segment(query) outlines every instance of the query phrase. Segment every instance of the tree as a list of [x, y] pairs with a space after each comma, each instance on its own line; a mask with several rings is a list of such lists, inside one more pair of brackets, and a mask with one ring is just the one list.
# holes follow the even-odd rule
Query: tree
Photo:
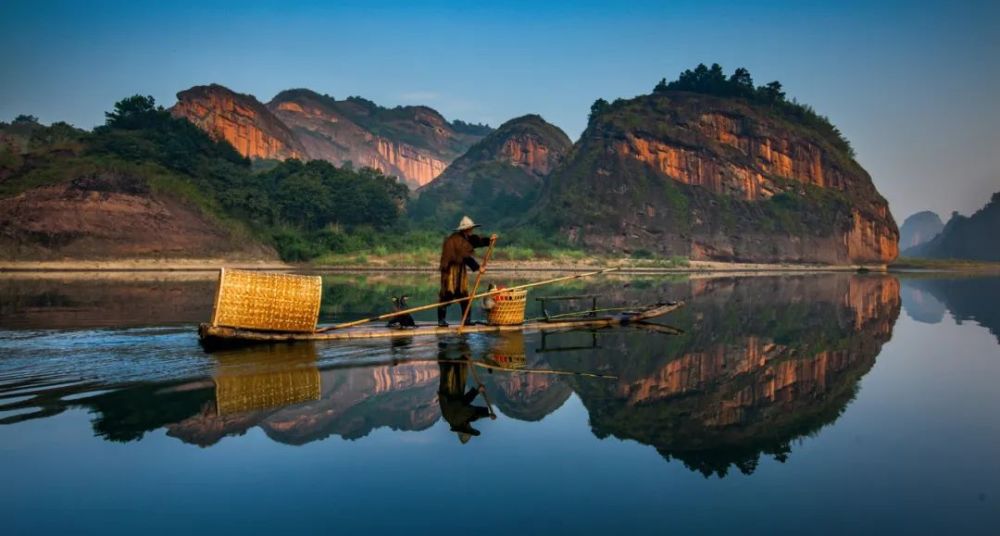
[[610, 105], [604, 98], [599, 98], [595, 100], [590, 109], [590, 113], [588, 117], [588, 123], [605, 112], [609, 109]]
[[37, 124], [39, 121], [37, 117], [33, 115], [21, 114], [14, 118], [13, 123], [33, 123]]
[[119, 101], [115, 103], [113, 112], [105, 112], [106, 120], [106, 126], [113, 128], [128, 129], [138, 129], [152, 126], [159, 120], [169, 116], [162, 106], [156, 106], [153, 96], [143, 96], [138, 94]]
[[782, 86], [780, 82], [776, 81], [772, 81], [764, 86], [758, 87], [758, 93], [764, 100], [776, 103], [784, 102], [785, 98], [785, 94], [782, 90]]
[[735, 70], [729, 79], [730, 83], [738, 86], [753, 87], [753, 83], [751, 75], [746, 68], [740, 67]]

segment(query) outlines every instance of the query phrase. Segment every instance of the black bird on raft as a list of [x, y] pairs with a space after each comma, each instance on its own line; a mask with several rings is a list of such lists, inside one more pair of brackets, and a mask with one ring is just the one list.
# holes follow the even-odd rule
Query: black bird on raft
[[[388, 327], [399, 328], [411, 328], [415, 327], [415, 322], [412, 316], [408, 313], [391, 318], [387, 324]], [[406, 309], [408, 296], [403, 294], [401, 297], [393, 296], [392, 301], [395, 311], [400, 311]]]

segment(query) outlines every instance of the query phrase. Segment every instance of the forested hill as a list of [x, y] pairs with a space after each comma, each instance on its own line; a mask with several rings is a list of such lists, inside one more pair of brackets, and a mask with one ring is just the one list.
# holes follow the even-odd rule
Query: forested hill
[[172, 258], [276, 258], [303, 260], [335, 249], [360, 249], [384, 241], [383, 234], [401, 220], [407, 189], [394, 178], [369, 168], [336, 167], [325, 161], [302, 162], [295, 160], [259, 164], [256, 169], [226, 141], [217, 141], [185, 119], [173, 117], [149, 97], [136, 96], [119, 101], [107, 115], [106, 124], [87, 133], [60, 122], [46, 127], [30, 116], [20, 116], [11, 123], [0, 123], [0, 258], [10, 260], [141, 257]]

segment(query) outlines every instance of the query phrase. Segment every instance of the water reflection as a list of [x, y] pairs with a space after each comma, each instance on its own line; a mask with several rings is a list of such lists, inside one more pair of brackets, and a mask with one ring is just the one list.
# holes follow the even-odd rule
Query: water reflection
[[110, 441], [134, 442], [161, 428], [170, 438], [205, 447], [257, 427], [272, 440], [293, 446], [330, 438], [361, 439], [380, 427], [396, 431], [425, 431], [440, 421], [463, 443], [497, 432], [487, 418], [494, 406], [502, 418], [536, 422], [559, 410], [574, 394], [584, 404], [594, 436], [634, 440], [707, 476], [753, 472], [763, 454], [782, 461], [792, 455], [795, 441], [835, 421], [855, 396], [860, 379], [871, 369], [883, 344], [890, 339], [900, 308], [900, 284], [894, 276], [716, 278], [643, 284], [603, 282], [588, 288], [623, 304], [666, 293], [686, 299], [689, 306], [668, 320], [677, 326], [654, 330], [635, 328], [549, 334], [468, 335], [432, 341], [397, 340], [381, 343], [378, 362], [326, 361], [319, 356], [339, 351], [336, 345], [291, 344], [246, 348], [203, 357], [212, 360], [212, 374], [197, 379], [117, 385], [78, 383], [70, 386], [38, 389], [0, 404], [0, 414], [17, 413], [0, 420], [5, 425], [53, 415], [72, 407], [90, 411], [95, 434]]
[[966, 277], [950, 278], [930, 277], [926, 276], [920, 277], [915, 276], [903, 279], [903, 305], [908, 315], [918, 321], [928, 323], [939, 323], [942, 319], [946, 307], [957, 323], [970, 320], [987, 328], [1000, 342], [1000, 310], [995, 301], [1000, 294], [1000, 278]]
[[639, 351], [616, 334], [607, 340], [630, 358], [614, 360], [584, 359], [585, 366], [607, 365], [620, 379], [613, 383], [570, 381], [588, 410], [593, 431], [599, 437], [613, 436], [649, 444], [667, 459], [677, 459], [693, 470], [724, 477], [732, 466], [751, 474], [763, 453], [784, 461], [795, 439], [813, 433], [837, 418], [854, 395], [859, 379], [870, 370], [883, 343], [889, 339], [900, 307], [898, 281], [890, 277], [853, 277], [814, 281], [805, 279], [780, 286], [766, 280], [714, 280], [695, 287], [687, 333], [667, 338], [647, 338], [638, 343], [647, 347]]

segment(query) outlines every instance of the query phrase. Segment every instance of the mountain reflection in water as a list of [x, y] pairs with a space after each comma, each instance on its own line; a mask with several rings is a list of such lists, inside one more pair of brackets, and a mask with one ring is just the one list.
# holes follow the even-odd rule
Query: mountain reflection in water
[[[398, 431], [424, 431], [443, 418], [460, 441], [487, 441], [491, 431], [487, 404], [508, 420], [541, 421], [576, 395], [587, 410], [593, 435], [638, 441], [704, 475], [726, 476], [732, 468], [751, 474], [763, 453], [781, 461], [793, 454], [794, 440], [812, 434], [837, 419], [854, 397], [860, 380], [872, 367], [881, 348], [890, 337], [900, 310], [900, 284], [894, 276], [871, 276], [717, 278], [665, 283], [663, 288], [637, 290], [612, 282], [590, 289], [628, 302], [629, 292], [669, 293], [687, 299], [689, 306], [664, 320], [684, 329], [679, 335], [637, 328], [547, 334], [474, 335], [442, 338], [428, 344], [405, 340], [382, 343], [388, 357], [378, 362], [319, 364], [318, 354], [331, 347], [308, 344], [264, 346], [211, 354], [213, 373], [203, 378], [117, 385], [80, 384], [36, 391], [29, 396], [0, 401], [0, 412], [17, 414], [0, 419], [0, 424], [12, 425], [78, 407], [89, 410], [95, 434], [110, 441], [140, 441], [146, 433], [160, 429], [182, 442], [207, 447], [258, 426], [271, 440], [296, 446], [336, 436], [357, 441], [380, 427]], [[476, 391], [477, 379], [485, 384], [485, 397]]]

